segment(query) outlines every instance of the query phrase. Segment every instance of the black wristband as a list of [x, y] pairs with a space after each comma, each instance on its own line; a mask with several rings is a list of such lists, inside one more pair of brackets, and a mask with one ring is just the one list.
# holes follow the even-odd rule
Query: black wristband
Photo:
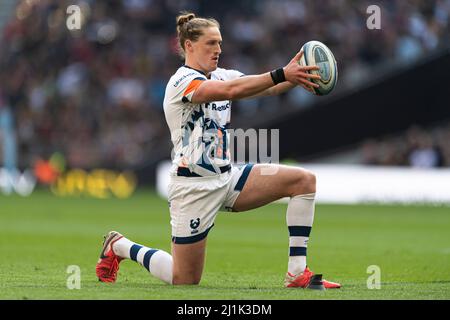
[[286, 80], [283, 68], [278, 68], [278, 69], [271, 71], [270, 74], [275, 85], [279, 84], [280, 83], [285, 82]]

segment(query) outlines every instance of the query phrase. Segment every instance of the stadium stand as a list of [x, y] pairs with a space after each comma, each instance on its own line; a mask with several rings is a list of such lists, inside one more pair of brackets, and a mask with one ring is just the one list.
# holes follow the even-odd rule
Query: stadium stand
[[[177, 56], [174, 22], [175, 16], [182, 10], [189, 9], [201, 15], [216, 17], [221, 24], [224, 41], [221, 65], [228, 68], [236, 68], [248, 74], [264, 72], [287, 62], [305, 42], [311, 39], [319, 39], [330, 46], [338, 60], [340, 75], [339, 86], [331, 98], [351, 92], [393, 70], [409, 67], [427, 54], [441, 50], [450, 42], [450, 0], [383, 1], [382, 32], [365, 29], [367, 16], [366, 9], [371, 1], [320, 1], [303, 1], [281, 0], [245, 1], [233, 10], [233, 3], [239, 1], [180, 1], [140, 0], [76, 1], [81, 7], [85, 19], [81, 32], [69, 32], [65, 26], [66, 8], [75, 1], [18, 1], [13, 19], [5, 23], [2, 32], [0, 50], [0, 100], [3, 108], [10, 108], [14, 116], [17, 133], [20, 167], [28, 167], [39, 158], [47, 158], [56, 151], [65, 155], [68, 166], [86, 168], [98, 166], [142, 168], [153, 165], [163, 157], [168, 158], [170, 154], [170, 141], [162, 110], [162, 102], [166, 81], [173, 72], [182, 62]], [[256, 113], [261, 120], [313, 108], [319, 99], [300, 89], [296, 89], [283, 96], [236, 103], [234, 117], [236, 127], [242, 124], [251, 126]], [[448, 147], [442, 145], [449, 133], [450, 127], [447, 122], [432, 134], [441, 150], [437, 160], [423, 160], [426, 156], [408, 150], [421, 147], [412, 144], [398, 160], [377, 150], [381, 148], [395, 148], [396, 142], [409, 134], [402, 134], [397, 138], [366, 143], [364, 148], [369, 153], [381, 153], [390, 160], [367, 156], [364, 162], [409, 165], [426, 162], [435, 165], [450, 165]], [[327, 21], [327, 24], [313, 23], [318, 20]]]

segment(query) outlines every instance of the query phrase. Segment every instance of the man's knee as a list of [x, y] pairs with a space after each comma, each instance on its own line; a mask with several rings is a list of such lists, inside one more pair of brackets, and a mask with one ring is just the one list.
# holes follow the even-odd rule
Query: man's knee
[[315, 193], [316, 191], [316, 178], [315, 174], [307, 170], [302, 169], [298, 173], [296, 179], [295, 185], [292, 192], [291, 191], [291, 196], [294, 196], [304, 194]]
[[308, 171], [308, 187], [311, 188], [311, 192], [307, 192], [310, 193], [315, 193], [316, 191], [316, 175], [313, 173]]

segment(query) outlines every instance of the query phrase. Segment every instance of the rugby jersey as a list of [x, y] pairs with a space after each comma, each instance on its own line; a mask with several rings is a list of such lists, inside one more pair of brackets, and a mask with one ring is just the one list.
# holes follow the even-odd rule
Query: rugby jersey
[[[164, 110], [167, 123], [171, 133], [171, 140], [173, 144], [171, 175], [206, 176], [216, 175], [231, 169], [230, 144], [230, 139], [228, 131], [231, 115], [231, 101], [214, 101], [198, 104], [192, 103], [192, 98], [196, 90], [207, 77], [203, 72], [182, 65], [170, 79], [166, 88], [164, 100]], [[210, 76], [210, 80], [231, 80], [244, 76], [240, 71], [217, 68]]]

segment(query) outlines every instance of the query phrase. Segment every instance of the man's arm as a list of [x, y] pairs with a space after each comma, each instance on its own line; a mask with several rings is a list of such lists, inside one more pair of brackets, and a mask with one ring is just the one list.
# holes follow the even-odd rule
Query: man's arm
[[296, 85], [292, 83], [288, 82], [284, 82], [262, 91], [252, 96], [248, 97], [249, 99], [252, 98], [257, 98], [262, 97], [279, 95], [288, 91], [295, 87]]
[[302, 66], [297, 63], [304, 52], [299, 52], [290, 62], [287, 66], [283, 68], [286, 81], [275, 86], [270, 73], [266, 73], [258, 75], [254, 75], [244, 76], [237, 79], [226, 81], [205, 80], [198, 87], [193, 95], [191, 103], [202, 103], [211, 101], [232, 100], [237, 100], [250, 97], [261, 94], [266, 90], [273, 89], [268, 93], [273, 93], [285, 91], [289, 89], [294, 85], [318, 86], [309, 81], [309, 79], [316, 79], [320, 76], [310, 74], [309, 71], [320, 69], [316, 66]]
[[[292, 89], [298, 85], [296, 85], [290, 82], [284, 82], [267, 89], [245, 99], [247, 99], [256, 98], [270, 96], [274, 96], [282, 94]], [[304, 89], [312, 93], [313, 94], [315, 94], [314, 90], [311, 87], [304, 84], [300, 84]]]

